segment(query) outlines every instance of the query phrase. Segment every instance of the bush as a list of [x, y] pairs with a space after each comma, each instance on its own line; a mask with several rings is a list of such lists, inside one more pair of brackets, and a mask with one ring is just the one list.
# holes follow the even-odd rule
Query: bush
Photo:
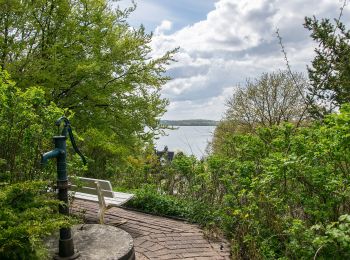
[[58, 206], [60, 202], [47, 193], [47, 184], [44, 182], [24, 182], [21, 183], [3, 186], [0, 190], [0, 259], [44, 259], [47, 253], [42, 243], [42, 239], [62, 227], [67, 227], [73, 223], [72, 219], [62, 215], [58, 214]]
[[[218, 157], [227, 158], [225, 163], [232, 170], [220, 178], [226, 190], [223, 205], [224, 226], [227, 234], [232, 238], [234, 246], [233, 250], [236, 258], [263, 258], [267, 259], [285, 257], [296, 259], [302, 258], [309, 259], [315, 255], [325, 258], [332, 256], [338, 259], [348, 258], [347, 247], [348, 234], [342, 230], [346, 226], [344, 222], [346, 218], [341, 216], [349, 212], [350, 198], [350, 191], [348, 177], [350, 173], [349, 139], [350, 125], [350, 105], [343, 105], [340, 114], [335, 114], [327, 117], [323, 123], [316, 123], [312, 126], [307, 128], [296, 128], [289, 124], [277, 127], [259, 129], [256, 134], [237, 134], [227, 135], [227, 146]], [[321, 228], [316, 232], [316, 226]], [[225, 165], [219, 168], [224, 169]]]
[[178, 216], [211, 227], [220, 227], [231, 240], [234, 257], [244, 259], [272, 259], [276, 258], [307, 259], [314, 257], [343, 259], [348, 258], [348, 220], [346, 216], [350, 211], [350, 189], [348, 177], [350, 173], [350, 137], [350, 105], [344, 105], [340, 113], [329, 116], [321, 123], [315, 123], [309, 127], [297, 128], [291, 124], [258, 129], [256, 134], [240, 134], [235, 132], [224, 137], [226, 141], [220, 152], [202, 161], [184, 155], [176, 156], [172, 163], [158, 169], [160, 178], [153, 183], [153, 188], [147, 187], [138, 191], [136, 199], [130, 202], [132, 206], [155, 214]]
[[134, 208], [150, 213], [166, 216], [171, 216], [175, 217], [184, 218], [188, 213], [188, 209], [183, 201], [175, 198], [168, 195], [158, 193], [155, 187], [149, 185], [145, 187], [135, 191], [135, 197], [128, 202], [126, 206]]
[[207, 204], [192, 200], [178, 198], [172, 195], [160, 194], [154, 186], [147, 185], [142, 188], [135, 191], [135, 197], [126, 204], [127, 207], [138, 209], [146, 212], [163, 216], [173, 217], [185, 219], [189, 221], [194, 222], [206, 227], [210, 227], [218, 219], [215, 219], [215, 208], [211, 207]]
[[214, 229], [221, 228], [232, 242], [232, 253], [236, 259], [268, 259], [283, 258], [298, 259], [323, 258], [348, 259], [348, 216], [350, 209], [350, 188], [349, 184], [350, 166], [350, 105], [343, 105], [340, 113], [327, 116], [323, 122], [316, 122], [308, 126], [298, 128], [288, 123], [278, 126], [257, 129], [255, 133], [243, 133], [239, 131], [227, 132], [222, 137], [222, 145], [218, 151], [204, 160], [199, 161], [192, 157], [181, 154], [176, 156], [170, 164], [162, 165], [135, 159], [128, 170], [129, 175], [126, 179], [131, 187], [140, 187], [144, 183], [150, 184], [136, 192], [136, 198], [127, 205], [152, 213], [180, 217]]

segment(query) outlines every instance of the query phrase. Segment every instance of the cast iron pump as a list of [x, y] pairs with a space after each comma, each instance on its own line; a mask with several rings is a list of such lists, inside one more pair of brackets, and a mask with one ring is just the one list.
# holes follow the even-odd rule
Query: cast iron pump
[[[66, 148], [66, 144], [67, 134], [68, 134], [73, 147], [75, 151], [79, 154], [82, 159], [83, 163], [86, 164], [86, 161], [83, 155], [78, 148], [75, 142], [69, 120], [63, 116], [57, 120], [55, 124], [58, 128], [58, 136], [53, 137], [55, 149], [42, 155], [41, 163], [45, 165], [48, 159], [55, 158], [57, 159], [57, 178], [58, 198], [62, 203], [59, 207], [59, 213], [66, 215], [69, 215], [68, 198], [68, 193], [69, 185], [67, 173], [66, 168], [66, 157], [67, 153]], [[55, 259], [74, 259], [79, 257], [79, 253], [75, 252], [73, 240], [70, 228], [60, 228], [59, 250], [58, 255]], [[62, 132], [60, 134], [60, 128], [62, 121], [64, 124]]]

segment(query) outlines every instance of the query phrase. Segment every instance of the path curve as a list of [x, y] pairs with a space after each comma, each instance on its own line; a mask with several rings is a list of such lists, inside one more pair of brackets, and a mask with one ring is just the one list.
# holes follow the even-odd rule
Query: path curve
[[[184, 259], [207, 260], [221, 260], [230, 259], [229, 254], [229, 244], [224, 240], [209, 241], [204, 235], [202, 230], [196, 225], [182, 221], [156, 216], [122, 208], [113, 207], [107, 210], [105, 217], [106, 224], [115, 225], [129, 233], [133, 237], [137, 260], [159, 259], [163, 260], [170, 259]], [[72, 213], [77, 214], [82, 214], [88, 223], [97, 223], [97, 217], [98, 205], [97, 203], [80, 200], [75, 200], [72, 205]]]

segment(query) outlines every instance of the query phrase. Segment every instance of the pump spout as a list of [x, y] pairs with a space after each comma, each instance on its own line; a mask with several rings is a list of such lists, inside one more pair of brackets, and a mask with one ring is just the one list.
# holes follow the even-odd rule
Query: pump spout
[[62, 149], [56, 148], [53, 150], [43, 154], [41, 160], [41, 165], [46, 165], [47, 161], [52, 158], [56, 158], [61, 154], [65, 152]]

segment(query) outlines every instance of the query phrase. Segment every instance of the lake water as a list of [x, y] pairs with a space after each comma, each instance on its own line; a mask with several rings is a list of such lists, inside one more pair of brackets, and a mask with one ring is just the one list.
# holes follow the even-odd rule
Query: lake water
[[195, 155], [198, 159], [206, 155], [205, 151], [208, 144], [212, 139], [215, 128], [215, 126], [180, 126], [175, 130], [165, 130], [167, 136], [160, 136], [158, 140], [155, 140], [157, 150], [163, 150], [164, 146], [168, 146], [169, 151], [181, 151], [188, 155]]

